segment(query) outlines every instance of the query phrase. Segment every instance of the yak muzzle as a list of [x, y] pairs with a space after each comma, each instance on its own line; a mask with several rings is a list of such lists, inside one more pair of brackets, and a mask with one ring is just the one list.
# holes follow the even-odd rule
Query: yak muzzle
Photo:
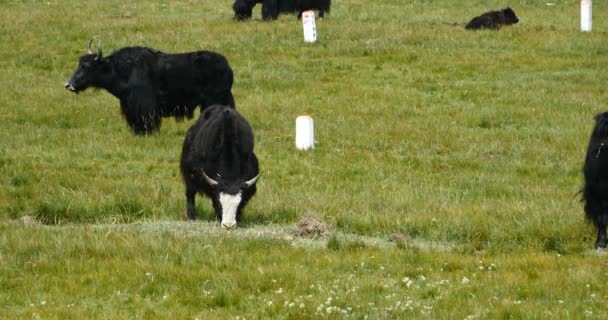
[[66, 89], [72, 92], [76, 92], [78, 91], [69, 81], [65, 83], [64, 86]]
[[229, 230], [233, 229], [236, 225], [236, 222], [222, 222], [221, 224], [224, 229]]

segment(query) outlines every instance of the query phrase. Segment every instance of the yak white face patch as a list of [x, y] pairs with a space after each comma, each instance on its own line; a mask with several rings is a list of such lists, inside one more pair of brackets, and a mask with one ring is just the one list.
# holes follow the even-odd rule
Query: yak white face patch
[[221, 226], [227, 229], [230, 229], [236, 226], [236, 215], [238, 207], [241, 202], [242, 198], [241, 192], [237, 193], [239, 194], [233, 195], [224, 193], [220, 193], [219, 197], [219, 201], [222, 208], [222, 217]]

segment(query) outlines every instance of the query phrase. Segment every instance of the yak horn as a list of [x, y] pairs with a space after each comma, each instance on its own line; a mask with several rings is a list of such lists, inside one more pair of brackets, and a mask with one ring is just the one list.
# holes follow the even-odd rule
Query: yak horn
[[101, 59], [102, 57], [102, 44], [101, 40], [99, 40], [98, 45], [98, 50], [97, 59]]
[[260, 177], [261, 173], [261, 172], [253, 178], [249, 180], [244, 182], [242, 186], [244, 188], [248, 188], [255, 184], [259, 177]]
[[218, 185], [218, 181], [212, 179], [208, 176], [206, 174], [203, 170], [202, 173], [205, 179], [209, 184], [209, 185], [214, 186]]
[[89, 43], [88, 45], [87, 54], [93, 54], [93, 52], [91, 48], [92, 43], [94, 39], [92, 38]]

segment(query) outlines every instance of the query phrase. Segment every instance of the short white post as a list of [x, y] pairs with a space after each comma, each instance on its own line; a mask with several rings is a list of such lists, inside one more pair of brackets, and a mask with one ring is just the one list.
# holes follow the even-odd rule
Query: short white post
[[295, 137], [296, 148], [300, 150], [306, 150], [314, 147], [314, 126], [312, 117], [305, 115], [296, 117], [296, 139]]
[[317, 38], [316, 26], [315, 21], [315, 15], [313, 10], [307, 10], [302, 13], [302, 18], [304, 34], [304, 41], [307, 42], [316, 42]]
[[591, 32], [592, 28], [592, 1], [590, 0], [581, 0], [581, 31]]

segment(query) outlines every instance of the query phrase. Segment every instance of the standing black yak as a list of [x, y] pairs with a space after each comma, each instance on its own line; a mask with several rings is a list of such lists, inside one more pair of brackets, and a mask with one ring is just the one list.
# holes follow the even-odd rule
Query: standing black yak
[[584, 177], [584, 185], [582, 193], [586, 218], [596, 226], [598, 231], [595, 246], [597, 248], [605, 248], [608, 241], [606, 231], [606, 227], [608, 223], [608, 112], [596, 114], [595, 119], [596, 123], [592, 131], [587, 150], [586, 157], [583, 169]]
[[90, 40], [87, 54], [80, 57], [78, 66], [71, 78], [65, 84], [65, 88], [77, 93], [91, 87], [105, 89], [120, 100], [121, 110], [128, 124], [135, 134], [147, 134], [160, 129], [161, 117], [175, 117], [180, 120], [184, 117], [192, 118], [197, 105], [203, 108], [213, 104], [224, 104], [234, 107], [234, 100], [231, 90], [233, 82], [233, 72], [223, 55], [208, 51], [201, 51], [177, 54], [167, 54], [153, 49], [142, 47], [126, 47], [116, 51], [107, 57], [103, 57], [100, 41], [97, 53], [93, 53]]
[[254, 138], [252, 129], [246, 120], [234, 109], [227, 106], [217, 105], [206, 108], [198, 119], [187, 132], [183, 147], [181, 158], [181, 171], [186, 187], [187, 215], [190, 220], [196, 220], [195, 207], [195, 196], [199, 191], [209, 197], [212, 201], [217, 219], [221, 221], [222, 227], [229, 229], [235, 226], [240, 219], [242, 210], [256, 191], [256, 182], [260, 175], [257, 158], [254, 153]]
[[465, 29], [475, 30], [482, 29], [500, 29], [502, 26], [515, 24], [519, 22], [519, 20], [515, 14], [515, 12], [509, 7], [508, 7], [499, 11], [493, 11], [487, 12], [483, 14], [472, 19], [465, 27]]
[[260, 2], [262, 5], [262, 18], [265, 20], [272, 20], [276, 19], [280, 13], [297, 14], [299, 19], [301, 16], [303, 11], [310, 10], [319, 10], [319, 17], [323, 18], [325, 13], [330, 11], [331, 4], [331, 0], [235, 0], [233, 4], [233, 9], [235, 14], [234, 18], [237, 20], [243, 20], [251, 18], [253, 7]]

